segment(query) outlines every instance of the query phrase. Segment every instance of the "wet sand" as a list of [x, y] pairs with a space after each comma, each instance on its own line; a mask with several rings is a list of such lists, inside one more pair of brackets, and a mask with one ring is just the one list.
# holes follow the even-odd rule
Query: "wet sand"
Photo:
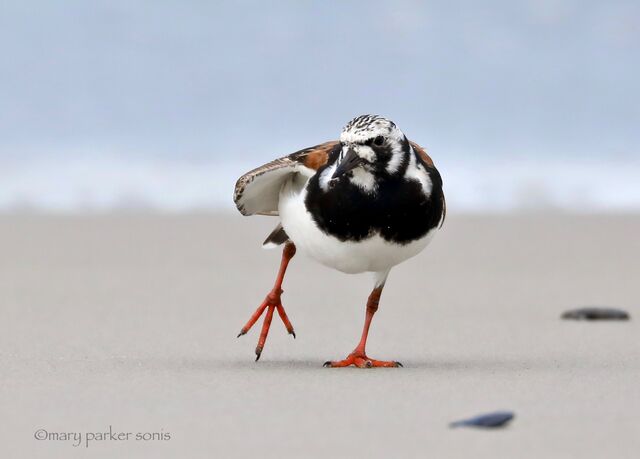
[[[0, 404], [5, 422], [0, 432], [2, 457], [208, 457], [476, 457], [480, 458], [637, 457], [640, 445], [640, 216], [452, 216], [424, 253], [392, 270], [371, 330], [368, 351], [373, 358], [401, 360], [404, 369], [322, 369], [323, 361], [346, 357], [359, 338], [371, 276], [340, 274], [297, 255], [291, 263], [282, 298], [299, 337], [293, 340], [276, 317], [260, 362], [253, 362], [258, 329], [237, 340], [236, 334], [271, 286], [280, 254], [259, 248], [275, 219], [205, 214], [177, 216], [131, 215], [59, 217], [49, 216], [0, 216]], [[584, 305], [606, 305], [628, 310], [633, 318], [630, 322], [592, 323], [559, 320], [564, 310]], [[490, 431], [447, 428], [450, 421], [501, 408], [515, 411], [516, 419], [505, 429]], [[54, 440], [53, 433], [82, 434], [79, 447], [71, 440]], [[122, 438], [94, 435], [110, 429]]]

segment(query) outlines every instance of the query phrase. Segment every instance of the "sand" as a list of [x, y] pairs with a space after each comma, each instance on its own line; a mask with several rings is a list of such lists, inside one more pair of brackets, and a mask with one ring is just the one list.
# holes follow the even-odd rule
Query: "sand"
[[[0, 456], [9, 458], [114, 457], [234, 458], [245, 457], [437, 457], [512, 458], [599, 457], [634, 458], [640, 456], [640, 216], [452, 216], [426, 252], [392, 271], [370, 334], [368, 354], [376, 358], [401, 360], [405, 369], [322, 369], [324, 360], [343, 358], [359, 338], [371, 278], [367, 275], [352, 276], [334, 272], [298, 255], [292, 262], [282, 298], [299, 337], [294, 341], [275, 320], [261, 362], [252, 361], [258, 329], [237, 340], [236, 334], [271, 286], [280, 252], [262, 250], [259, 244], [275, 223], [270, 218], [202, 214], [178, 216], [131, 215], [95, 216], [0, 216], [0, 406], [4, 422], [0, 431]], [[563, 310], [583, 305], [609, 305], [629, 310], [633, 319], [625, 323], [586, 323], [559, 320]], [[449, 421], [496, 409], [516, 411], [516, 418], [509, 427], [495, 432], [448, 428]], [[62, 433], [81, 434], [80, 441], [60, 439]], [[114, 436], [99, 436], [110, 427]]]

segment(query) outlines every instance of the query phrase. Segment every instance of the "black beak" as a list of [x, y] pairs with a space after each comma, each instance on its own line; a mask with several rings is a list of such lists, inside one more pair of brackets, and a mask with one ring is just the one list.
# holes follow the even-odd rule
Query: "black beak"
[[362, 158], [359, 157], [353, 149], [349, 148], [346, 154], [334, 172], [332, 180], [338, 179], [346, 173], [361, 165], [363, 162]]

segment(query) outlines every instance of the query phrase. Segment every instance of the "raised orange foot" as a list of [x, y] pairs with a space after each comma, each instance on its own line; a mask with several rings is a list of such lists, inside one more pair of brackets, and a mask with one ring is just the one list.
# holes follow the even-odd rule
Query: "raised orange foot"
[[239, 337], [247, 333], [249, 330], [266, 310], [266, 313], [259, 339], [255, 351], [256, 357], [256, 361], [259, 360], [265, 344], [273, 317], [274, 311], [277, 311], [289, 334], [296, 337], [293, 327], [287, 316], [281, 301], [282, 288], [270, 292], [245, 325], [237, 336]]

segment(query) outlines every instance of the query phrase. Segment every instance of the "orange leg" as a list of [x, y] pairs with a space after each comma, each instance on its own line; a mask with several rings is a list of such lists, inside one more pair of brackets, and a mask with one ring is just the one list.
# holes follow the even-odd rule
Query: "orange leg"
[[352, 353], [348, 355], [346, 359], [338, 361], [329, 361], [325, 362], [324, 366], [337, 368], [346, 367], [353, 365], [360, 368], [385, 367], [402, 367], [401, 362], [391, 361], [383, 361], [372, 359], [367, 356], [365, 351], [366, 343], [371, 322], [374, 315], [377, 310], [383, 286], [374, 288], [369, 297], [367, 302], [365, 322], [360, 342], [356, 347]]
[[242, 328], [238, 336], [239, 337], [247, 333], [260, 317], [267, 310], [255, 352], [256, 354], [256, 361], [259, 359], [265, 344], [275, 309], [277, 311], [287, 330], [295, 338], [296, 336], [293, 327], [287, 316], [281, 301], [281, 295], [283, 291], [281, 287], [288, 264], [295, 254], [296, 250], [295, 246], [292, 242], [287, 242], [284, 247], [279, 272], [273, 288], [247, 322]]

